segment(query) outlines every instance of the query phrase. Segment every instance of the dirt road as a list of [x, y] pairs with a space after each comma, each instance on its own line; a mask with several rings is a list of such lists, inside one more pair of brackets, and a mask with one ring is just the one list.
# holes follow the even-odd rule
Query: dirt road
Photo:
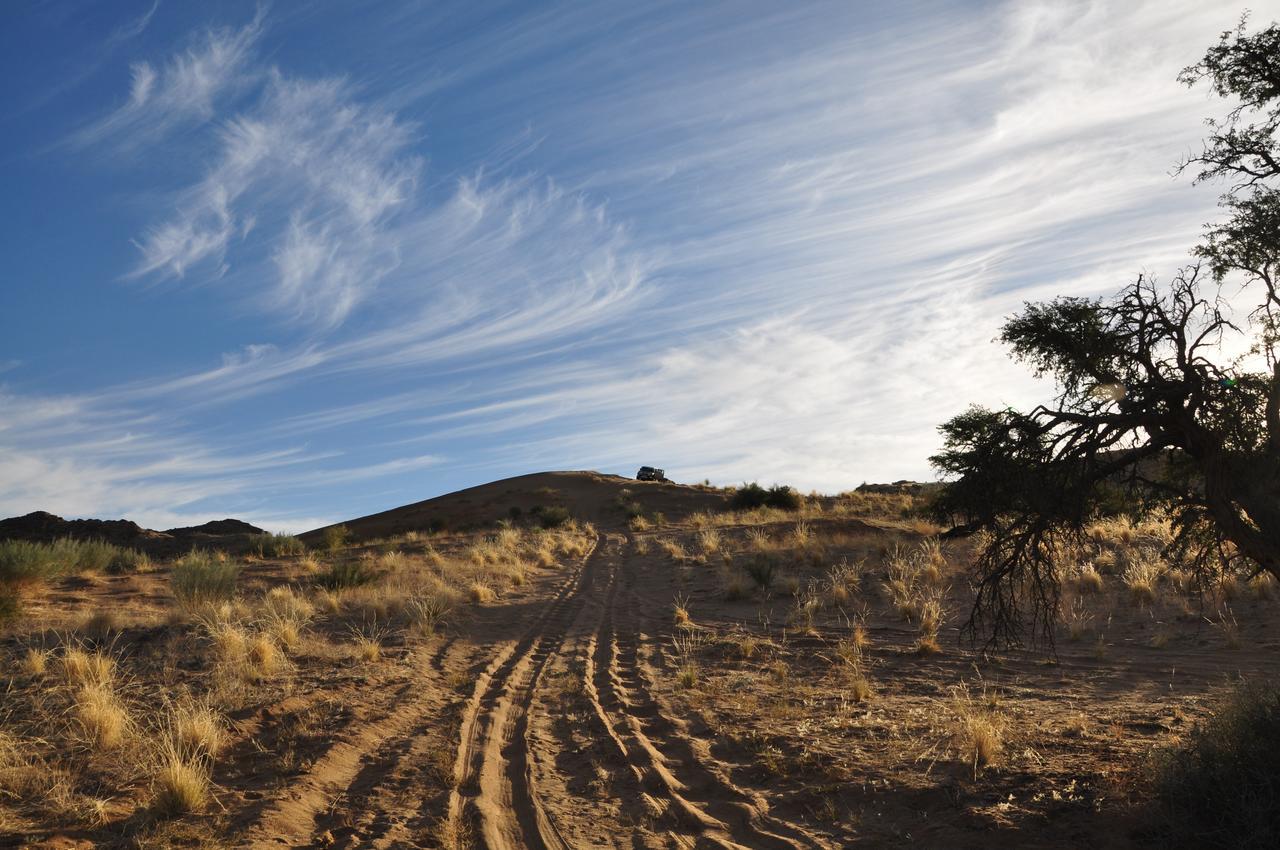
[[[669, 597], [629, 556], [623, 534], [601, 534], [589, 555], [529, 606], [529, 623], [517, 637], [467, 649], [463, 639], [443, 640], [419, 675], [391, 695], [379, 716], [331, 747], [284, 797], [268, 806], [246, 834], [248, 846], [330, 846], [387, 848], [460, 844], [499, 850], [593, 847], [825, 848], [829, 844], [798, 826], [771, 815], [762, 796], [740, 785], [654, 692], [655, 680], [671, 675]], [[441, 764], [447, 729], [454, 749], [447, 794], [426, 795], [423, 763]], [[470, 683], [469, 694], [450, 703], [448, 682], [458, 683]]]

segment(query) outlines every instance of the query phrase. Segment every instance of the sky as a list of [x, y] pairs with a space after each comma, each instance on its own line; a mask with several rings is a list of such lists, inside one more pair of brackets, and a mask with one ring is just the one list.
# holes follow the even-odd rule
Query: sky
[[[938, 425], [970, 404], [1030, 406], [1050, 392], [996, 342], [1001, 322], [1027, 300], [1111, 294], [1141, 271], [1168, 278], [1187, 259], [1222, 190], [1172, 173], [1226, 106], [1175, 78], [1246, 11], [1243, 3], [1203, 0], [1013, 0], [1009, 2], [230, 2], [197, 4], [160, 0], [14, 1], [0, 12], [0, 517], [42, 509], [69, 517], [127, 517], [156, 529], [234, 516], [280, 532], [304, 530], [507, 476], [552, 469], [593, 469], [632, 476], [639, 464], [662, 466], [675, 481], [784, 483], [833, 493], [869, 481], [930, 478]], [[1280, 0], [1253, 0], [1255, 26], [1280, 18]]]

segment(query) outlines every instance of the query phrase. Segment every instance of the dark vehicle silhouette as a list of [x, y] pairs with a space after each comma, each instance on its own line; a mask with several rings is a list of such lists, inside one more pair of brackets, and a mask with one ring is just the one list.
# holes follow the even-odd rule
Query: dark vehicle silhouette
[[648, 466], [642, 466], [636, 475], [636, 480], [665, 482], [669, 480], [665, 476], [665, 470]]

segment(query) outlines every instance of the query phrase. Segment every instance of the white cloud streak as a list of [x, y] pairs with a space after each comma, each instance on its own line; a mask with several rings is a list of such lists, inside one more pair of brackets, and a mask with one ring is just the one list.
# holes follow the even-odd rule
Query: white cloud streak
[[[734, 481], [750, 478], [834, 489], [878, 479], [925, 475], [936, 424], [971, 402], [1023, 405], [1045, 390], [992, 343], [1001, 319], [1026, 298], [1107, 293], [1144, 268], [1168, 269], [1182, 261], [1213, 206], [1212, 192], [1169, 179], [1170, 166], [1198, 139], [1207, 100], [1176, 85], [1175, 73], [1236, 17], [1233, 10], [1193, 3], [1012, 2], [977, 9], [931, 5], [860, 31], [842, 4], [727, 16], [724, 8], [671, 9], [675, 17], [571, 8], [547, 10], [398, 67], [387, 99], [370, 96], [376, 81], [296, 78], [252, 58], [263, 21], [217, 35], [163, 65], [137, 67], [130, 101], [99, 137], [187, 120], [206, 121], [214, 151], [139, 240], [138, 278], [217, 286], [301, 332], [301, 340], [236, 341], [222, 364], [197, 373], [142, 377], [90, 400], [92, 416], [180, 402], [191, 415], [269, 397], [279, 406], [240, 434], [284, 454], [238, 453], [234, 441], [208, 456], [246, 470], [225, 476], [173, 467], [174, 486], [154, 493], [79, 459], [103, 484], [75, 506], [127, 503], [152, 512], [187, 498], [189, 481], [230, 498], [265, 480], [287, 501], [308, 487], [323, 494], [296, 503], [299, 515], [343, 514], [341, 483], [388, 481], [381, 507], [430, 495], [394, 477], [425, 470], [459, 483], [547, 467], [663, 465], [681, 477]], [[478, 161], [428, 180], [426, 131], [403, 113], [414, 97], [475, 102], [476, 124], [497, 128], [527, 100], [536, 100], [537, 121], [486, 147], [501, 163]], [[47, 460], [18, 471], [33, 497], [55, 498], [72, 473]], [[179, 115], [166, 105], [193, 65], [210, 68], [207, 95]], [[44, 400], [8, 433], [31, 433], [82, 400]], [[323, 476], [277, 468], [294, 457], [342, 459]], [[162, 418], [144, 427], [198, 442], [199, 427]], [[513, 55], [532, 63], [519, 75], [499, 73]], [[125, 459], [134, 472], [155, 468], [145, 452]], [[303, 450], [301, 439], [356, 449]], [[402, 18], [403, 39], [427, 37]]]
[[[253, 47], [262, 33], [263, 13], [261, 8], [253, 20], [240, 29], [209, 29], [200, 34], [189, 47], [158, 67], [146, 61], [135, 62], [131, 67], [132, 81], [128, 99], [114, 111], [77, 132], [70, 141], [81, 147], [110, 143], [118, 150], [134, 151], [144, 144], [152, 144], [176, 128], [184, 125], [212, 121], [219, 103], [250, 82], [258, 71], [251, 64]], [[117, 36], [125, 39], [134, 28], [141, 32], [155, 10], [151, 11], [131, 27], [118, 31]]]

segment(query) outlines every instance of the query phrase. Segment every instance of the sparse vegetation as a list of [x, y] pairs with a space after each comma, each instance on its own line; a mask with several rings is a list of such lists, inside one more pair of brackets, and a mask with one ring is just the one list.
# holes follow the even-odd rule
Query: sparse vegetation
[[201, 550], [194, 550], [174, 563], [170, 577], [171, 588], [180, 605], [190, 611], [201, 606], [230, 600], [235, 594], [240, 565], [210, 552]]

